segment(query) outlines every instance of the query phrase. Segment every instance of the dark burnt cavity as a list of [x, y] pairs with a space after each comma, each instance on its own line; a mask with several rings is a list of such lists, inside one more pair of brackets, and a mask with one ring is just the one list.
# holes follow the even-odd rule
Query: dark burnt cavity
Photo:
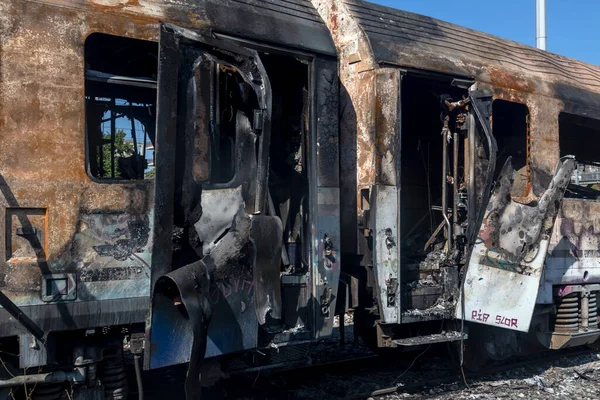
[[577, 162], [575, 171], [572, 176], [566, 178], [564, 182], [569, 184], [565, 195], [566, 198], [574, 198], [596, 200], [600, 197], [600, 120], [562, 112], [559, 116], [559, 141], [561, 156], [565, 156], [570, 155], [575, 156]]

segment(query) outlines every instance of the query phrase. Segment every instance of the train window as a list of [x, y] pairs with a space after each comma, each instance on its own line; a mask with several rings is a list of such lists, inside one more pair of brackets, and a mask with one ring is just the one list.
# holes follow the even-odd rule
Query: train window
[[499, 174], [508, 157], [512, 157], [512, 165], [517, 174], [514, 181], [512, 191], [512, 196], [516, 198], [521, 198], [529, 195], [531, 189], [530, 148], [529, 111], [527, 105], [501, 100], [494, 100], [492, 107], [492, 119], [493, 133], [496, 140], [498, 149], [496, 174]]
[[576, 161], [576, 169], [573, 174], [571, 179], [571, 183], [567, 189], [564, 197], [592, 198], [595, 199], [600, 195], [600, 120], [580, 116], [566, 113], [559, 114], [559, 138], [560, 152], [561, 156], [571, 155], [575, 157]]
[[248, 96], [247, 93], [250, 89], [241, 76], [235, 69], [222, 65], [217, 65], [217, 98], [218, 130], [211, 136], [210, 173], [210, 183], [216, 184], [221, 183], [228, 183], [234, 178], [235, 172], [235, 159], [236, 120], [237, 112], [243, 110], [245, 103], [244, 98]]
[[96, 179], [117, 181], [151, 179], [154, 175], [154, 146], [156, 107], [156, 88], [158, 47], [158, 43], [97, 33], [88, 36], [85, 45], [85, 80], [87, 167], [88, 173]]
[[[244, 124], [249, 123], [257, 106], [252, 87], [245, 80], [237, 69], [226, 64], [222, 64], [211, 59], [207, 58], [195, 65], [191, 78], [196, 91], [195, 132], [193, 154], [193, 168], [192, 172], [195, 180], [206, 184], [229, 185], [239, 185], [236, 181], [236, 166], [240, 161], [241, 154], [244, 144], [237, 143], [238, 135], [244, 136], [245, 128], [250, 128]], [[250, 168], [250, 164], [244, 166]]]

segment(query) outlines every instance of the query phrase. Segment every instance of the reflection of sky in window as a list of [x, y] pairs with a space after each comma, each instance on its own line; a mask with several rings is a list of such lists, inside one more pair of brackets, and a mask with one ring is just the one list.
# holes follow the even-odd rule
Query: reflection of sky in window
[[[135, 141], [137, 144], [137, 153], [143, 156], [144, 152], [143, 148], [145, 145], [145, 157], [148, 163], [148, 168], [146, 168], [145, 172], [151, 171], [154, 167], [154, 148], [151, 141], [147, 136], [145, 126], [138, 120], [134, 118], [135, 136]], [[115, 112], [117, 117], [115, 120], [115, 132], [121, 130], [126, 133], [125, 142], [134, 143], [133, 136], [133, 130], [130, 118], [123, 116], [119, 116], [119, 112]], [[104, 135], [110, 135], [111, 131], [111, 113], [110, 110], [104, 113], [101, 128]], [[115, 99], [115, 105], [120, 106], [130, 106], [128, 101], [121, 99]], [[135, 107], [146, 107], [146, 104], [136, 103], [132, 103], [131, 106]], [[96, 98], [96, 100], [109, 102], [111, 99], [100, 98]]]

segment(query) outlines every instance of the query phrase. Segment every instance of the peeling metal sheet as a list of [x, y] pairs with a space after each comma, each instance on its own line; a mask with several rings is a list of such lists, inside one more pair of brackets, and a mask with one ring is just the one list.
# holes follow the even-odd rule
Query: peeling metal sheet
[[242, 189], [241, 186], [237, 188], [208, 190], [203, 191], [201, 200], [202, 212], [202, 216], [195, 225], [200, 241], [203, 242], [203, 253], [208, 255], [215, 246], [217, 242], [231, 226], [234, 218], [240, 209], [243, 209]]
[[[251, 226], [252, 222], [250, 216], [246, 215], [243, 209], [238, 209], [237, 213], [230, 223], [230, 229], [216, 244], [209, 255], [201, 259], [210, 273], [210, 285], [208, 289], [208, 300], [213, 317], [208, 327], [205, 357], [211, 357], [257, 347], [259, 326], [255, 304], [255, 282], [253, 273], [255, 252], [250, 242]], [[182, 320], [181, 316], [169, 311], [173, 309], [173, 301], [160, 294], [153, 296], [152, 304], [153, 310], [149, 327], [149, 338], [147, 342], [150, 346], [147, 359], [147, 367], [156, 368], [190, 361], [192, 345], [194, 337], [192, 324], [187, 320]]]
[[456, 312], [457, 318], [462, 318], [463, 307], [465, 320], [526, 332], [528, 331], [536, 300], [539, 285], [550, 240], [550, 235], [559, 206], [575, 165], [573, 158], [562, 159], [557, 167], [549, 187], [539, 200], [527, 205], [514, 202], [510, 195], [515, 175], [509, 158], [500, 175], [498, 183], [490, 199], [467, 269], [462, 297]]
[[263, 325], [273, 320], [282, 320], [282, 306], [280, 276], [281, 264], [281, 254], [283, 235], [283, 229], [281, 221], [278, 217], [256, 215], [251, 217], [252, 221], [252, 228], [250, 240], [254, 247], [253, 279], [255, 288], [254, 295], [257, 317], [260, 324]]

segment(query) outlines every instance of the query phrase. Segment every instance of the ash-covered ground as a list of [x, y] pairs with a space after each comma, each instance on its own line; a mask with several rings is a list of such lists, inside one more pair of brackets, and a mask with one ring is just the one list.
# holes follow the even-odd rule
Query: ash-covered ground
[[400, 387], [399, 393], [379, 398], [388, 400], [422, 398], [433, 399], [451, 399], [455, 400], [472, 399], [563, 399], [594, 400], [600, 398], [600, 353], [584, 355], [569, 357], [553, 361], [541, 362], [535, 365], [516, 368], [508, 372], [497, 373], [475, 379], [467, 379], [468, 389], [464, 384], [461, 378], [452, 383], [420, 388], [417, 392], [404, 393]]
[[[304, 368], [281, 371], [258, 371], [224, 378], [203, 397], [207, 399], [342, 399], [383, 399], [388, 400], [426, 398], [459, 400], [468, 399], [600, 399], [600, 352], [583, 354], [579, 352], [566, 354], [560, 353], [560, 357], [544, 357], [532, 364], [526, 364], [522, 358], [513, 368], [511, 360], [503, 362], [507, 369], [500, 364], [489, 366], [495, 371], [505, 371], [487, 374], [483, 370], [475, 374], [466, 372], [467, 388], [464, 383], [461, 371], [451, 354], [449, 346], [443, 345], [420, 348], [413, 352], [389, 352], [384, 356], [376, 356], [360, 342], [354, 342], [351, 316], [346, 316], [345, 343], [341, 345], [338, 332], [331, 338], [312, 344]], [[184, 399], [183, 384], [185, 377], [185, 365], [150, 372], [144, 379], [145, 400]], [[372, 392], [398, 385], [397, 393], [375, 396]], [[331, 359], [349, 359], [360, 357], [359, 361], [327, 364], [323, 366], [315, 366]], [[133, 380], [130, 399], [138, 399]]]

